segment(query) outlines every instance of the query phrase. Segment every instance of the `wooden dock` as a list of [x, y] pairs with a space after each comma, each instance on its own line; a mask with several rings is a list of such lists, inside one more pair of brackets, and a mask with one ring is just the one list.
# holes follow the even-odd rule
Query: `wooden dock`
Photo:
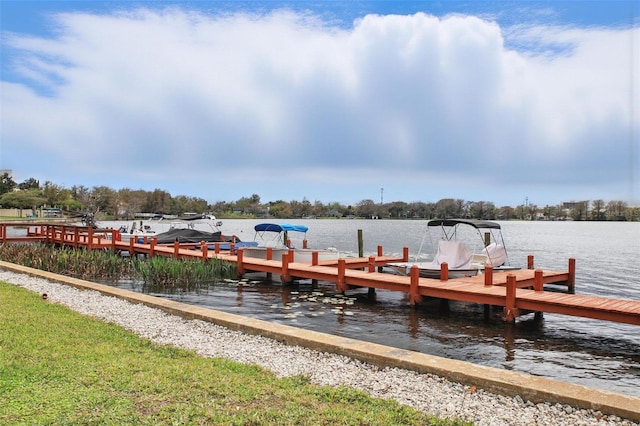
[[[405, 248], [402, 258], [386, 257], [380, 245], [377, 255], [365, 258], [350, 258], [319, 262], [316, 252], [311, 262], [296, 262], [291, 252], [284, 255], [282, 261], [244, 257], [242, 249], [235, 252], [232, 242], [230, 250], [222, 250], [221, 245], [230, 243], [214, 243], [157, 245], [154, 240], [138, 242], [133, 239], [127, 242], [120, 241], [118, 230], [94, 230], [88, 227], [51, 224], [17, 223], [0, 223], [0, 243], [39, 241], [56, 245], [127, 252], [131, 255], [162, 256], [187, 259], [200, 259], [204, 261], [215, 258], [235, 263], [240, 276], [252, 272], [278, 274], [283, 282], [289, 282], [295, 279], [309, 279], [335, 283], [337, 291], [343, 293], [355, 288], [381, 289], [406, 293], [411, 304], [418, 304], [425, 298], [434, 298], [503, 307], [506, 321], [512, 322], [523, 312], [545, 312], [631, 324], [640, 325], [640, 301], [615, 299], [573, 294], [575, 278], [575, 260], [570, 258], [567, 271], [551, 271], [536, 269], [525, 269], [498, 273], [488, 267], [483, 275], [461, 278], [449, 279], [445, 267], [442, 272], [440, 280], [420, 277], [418, 267], [413, 267], [409, 276], [382, 273], [380, 269], [390, 262], [407, 262], [409, 250]], [[9, 227], [27, 227], [27, 236], [12, 237], [8, 231]], [[546, 291], [545, 286], [550, 284], [566, 286], [568, 292]], [[527, 263], [532, 268], [533, 261], [530, 256]]]

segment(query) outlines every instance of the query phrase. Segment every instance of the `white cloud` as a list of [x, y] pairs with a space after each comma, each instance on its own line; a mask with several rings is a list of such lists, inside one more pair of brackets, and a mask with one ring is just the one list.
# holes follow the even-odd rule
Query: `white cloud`
[[[407, 188], [397, 199], [432, 201], [431, 195], [451, 188], [452, 196], [475, 200], [499, 200], [490, 188], [503, 182], [534, 188], [561, 182], [619, 188], [619, 198], [637, 198], [639, 161], [629, 161], [629, 156], [640, 155], [638, 146], [639, 104], [638, 29], [512, 28], [506, 31], [495, 23], [468, 16], [435, 17], [419, 13], [411, 16], [365, 16], [349, 30], [332, 27], [311, 16], [284, 11], [263, 15], [207, 15], [175, 9], [156, 11], [143, 9], [109, 15], [65, 14], [56, 16], [58, 34], [49, 39], [12, 35], [4, 39], [16, 56], [16, 72], [35, 83], [33, 87], [2, 81], [2, 168], [27, 168], [25, 179], [41, 171], [46, 180], [69, 184], [88, 184], [156, 188], [176, 187], [176, 179], [186, 182], [179, 192], [204, 198], [233, 200], [258, 191], [272, 191], [273, 198], [321, 199], [359, 201], [363, 186], [380, 187], [386, 180]], [[290, 188], [277, 190], [278, 178], [287, 168]], [[606, 194], [594, 194], [592, 198], [606, 198]], [[28, 164], [22, 161], [38, 153]], [[521, 46], [517, 51], [504, 46]]]

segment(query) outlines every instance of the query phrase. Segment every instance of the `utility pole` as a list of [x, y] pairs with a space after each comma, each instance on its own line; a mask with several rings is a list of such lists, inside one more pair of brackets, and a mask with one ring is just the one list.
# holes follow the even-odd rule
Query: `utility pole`
[[380, 203], [382, 206], [383, 202], [383, 194], [384, 188], [380, 188], [381, 195], [381, 199], [380, 197], [381, 201]]

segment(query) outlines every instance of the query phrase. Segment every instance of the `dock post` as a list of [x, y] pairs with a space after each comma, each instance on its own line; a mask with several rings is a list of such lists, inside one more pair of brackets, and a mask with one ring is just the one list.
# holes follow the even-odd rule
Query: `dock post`
[[484, 284], [487, 288], [488, 287], [492, 286], [493, 282], [493, 267], [490, 265], [486, 265], [484, 268]]
[[403, 246], [403, 262], [408, 262], [409, 260], [409, 248], [405, 246], [404, 248]]
[[[543, 291], [544, 290], [543, 279], [543, 271], [538, 269], [534, 271], [534, 291], [539, 292]], [[534, 321], [538, 321], [542, 320], [543, 316], [543, 312], [541, 311], [536, 311], [534, 314]]]
[[307, 249], [308, 247], [308, 243], [307, 239], [304, 239], [303, 242], [303, 249]]
[[421, 302], [422, 297], [419, 293], [419, 269], [417, 265], [413, 265], [410, 269], [410, 287], [409, 300], [411, 305], [414, 306]]
[[373, 300], [375, 299], [376, 295], [376, 289], [373, 287], [369, 287], [368, 290], [367, 295], [368, 299]]
[[443, 262], [441, 265], [440, 274], [440, 280], [443, 281], [448, 281], [449, 277], [448, 264], [447, 262]]
[[312, 254], [312, 266], [316, 266], [318, 265], [318, 261], [319, 255], [317, 251], [313, 251]]
[[179, 254], [180, 244], [177, 238], [174, 242], [174, 258], [178, 259], [179, 258]]
[[132, 235], [131, 238], [129, 240], [129, 256], [131, 257], [135, 256], [134, 243], [134, 238]]
[[363, 256], [363, 233], [362, 229], [358, 229], [357, 231], [358, 249], [358, 257], [362, 258]]
[[207, 244], [203, 241], [201, 241], [201, 245], [202, 257], [203, 261], [206, 261], [208, 258], [208, 248]]
[[118, 242], [120, 239], [119, 231], [115, 230], [112, 230], [111, 235], [111, 248], [112, 252], [116, 253], [116, 238]]
[[338, 273], [336, 285], [337, 289], [338, 292], [344, 294], [346, 290], [345, 277], [346, 266], [346, 262], [345, 259], [341, 258], [339, 259], [338, 260]]
[[534, 269], [534, 256], [532, 255], [528, 255], [527, 258], [527, 269]]
[[505, 308], [504, 309], [505, 321], [513, 323], [518, 315], [518, 310], [516, 307], [516, 276], [512, 274], [507, 275]]
[[368, 272], [371, 273], [375, 272], [375, 258], [374, 256], [370, 256], [368, 259]]
[[[383, 249], [382, 245], [378, 245], [377, 248], [377, 255], [378, 257], [382, 257], [383, 255]], [[383, 268], [384, 267], [380, 266], [377, 268], [379, 273], [381, 273], [383, 272]]]
[[292, 251], [290, 249], [289, 252], [286, 252], [282, 254], [281, 263], [282, 261], [282, 266], [281, 281], [284, 283], [289, 283], [291, 282], [291, 278], [288, 271], [289, 270], [289, 266], [290, 256], [292, 255]]
[[243, 264], [243, 250], [244, 249], [240, 248], [237, 253], [237, 267], [236, 265], [237, 271], [237, 275], [238, 277], [242, 277], [244, 275], [245, 271]]
[[90, 250], [92, 250], [94, 246], [93, 241], [94, 236], [93, 233], [93, 228], [89, 227], [88, 229], [88, 233], [87, 248]]
[[155, 255], [155, 247], [157, 243], [157, 237], [153, 237], [150, 242], [149, 255], [150, 258], [153, 258]]
[[[490, 265], [485, 265], [484, 270], [484, 286], [487, 287], [491, 287], [493, 284], [493, 267]], [[483, 309], [484, 307], [484, 315], [485, 319], [489, 319], [491, 309], [491, 305], [487, 304], [484, 304]]]
[[534, 290], [540, 292], [538, 291], [543, 291], [543, 271], [538, 269], [534, 271]]
[[570, 258], [569, 260], [568, 271], [568, 275], [569, 275], [567, 284], [569, 293], [574, 294], [575, 292], [576, 260], [575, 258]]
[[272, 260], [273, 258], [273, 248], [271, 247], [267, 247], [266, 250], [266, 260]]

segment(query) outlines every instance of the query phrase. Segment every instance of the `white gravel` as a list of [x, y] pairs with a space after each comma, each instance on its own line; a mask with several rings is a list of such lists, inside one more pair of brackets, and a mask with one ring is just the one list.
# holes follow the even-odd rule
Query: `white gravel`
[[243, 363], [260, 365], [280, 376], [307, 375], [313, 383], [332, 386], [345, 385], [360, 389], [376, 397], [392, 399], [424, 412], [442, 417], [457, 418], [474, 421], [476, 425], [600, 425], [639, 425], [637, 423], [591, 410], [580, 409], [566, 405], [523, 401], [519, 396], [511, 398], [478, 390], [428, 374], [422, 374], [397, 368], [379, 368], [346, 357], [283, 344], [270, 339], [235, 331], [210, 323], [198, 320], [187, 320], [141, 304], [133, 304], [114, 297], [104, 296], [94, 291], [82, 291], [70, 286], [27, 275], [0, 270], [0, 279], [41, 294], [46, 293], [49, 302], [63, 304], [74, 310], [121, 326], [155, 342], [190, 349], [205, 357], [219, 357]]

